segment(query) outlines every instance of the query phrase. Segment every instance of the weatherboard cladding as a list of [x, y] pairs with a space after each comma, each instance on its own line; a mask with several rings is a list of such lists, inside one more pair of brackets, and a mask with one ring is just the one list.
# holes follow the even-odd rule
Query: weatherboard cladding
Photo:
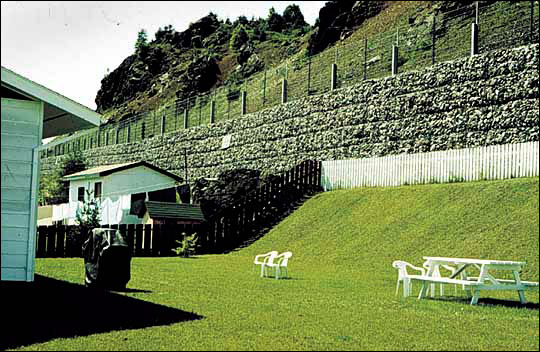
[[196, 205], [165, 202], [146, 201], [145, 203], [149, 215], [151, 219], [164, 218], [171, 219], [204, 221], [205, 219], [202, 213], [200, 206]]

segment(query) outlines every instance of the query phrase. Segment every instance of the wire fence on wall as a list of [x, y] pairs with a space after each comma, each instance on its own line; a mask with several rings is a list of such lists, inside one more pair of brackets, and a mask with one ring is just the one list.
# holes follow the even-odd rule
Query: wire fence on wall
[[[117, 122], [107, 123], [97, 128], [82, 131], [68, 141], [42, 152], [42, 157], [61, 155], [74, 150], [83, 150], [115, 144], [131, 143], [187, 128], [211, 124], [262, 110], [279, 104], [308, 96], [326, 93], [333, 89], [347, 87], [369, 79], [376, 79], [407, 71], [419, 70], [439, 62], [452, 60], [471, 55], [471, 24], [478, 23], [477, 52], [483, 53], [502, 48], [509, 48], [539, 42], [539, 1], [503, 1], [487, 2], [476, 3], [445, 12], [433, 12], [421, 26], [399, 26], [391, 31], [380, 33], [345, 45], [340, 43], [316, 55], [305, 55], [257, 73], [242, 81], [219, 87], [207, 93], [193, 96]], [[393, 71], [393, 46], [398, 47], [395, 66]]]

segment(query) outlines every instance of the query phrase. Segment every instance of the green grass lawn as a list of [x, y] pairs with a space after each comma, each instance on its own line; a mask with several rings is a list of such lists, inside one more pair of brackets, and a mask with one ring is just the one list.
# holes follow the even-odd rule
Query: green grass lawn
[[[498, 181], [362, 189], [329, 192], [317, 195], [263, 237], [247, 248], [224, 255], [206, 255], [193, 258], [133, 258], [132, 263], [132, 278], [128, 285], [132, 292], [113, 293], [195, 314], [201, 318], [171, 324], [124, 330], [114, 330], [70, 338], [57, 338], [19, 348], [45, 350], [539, 350], [539, 297], [537, 292], [526, 292], [528, 304], [520, 308], [516, 292], [483, 292], [478, 306], [470, 306], [462, 290], [455, 298], [453, 287], [446, 287], [447, 296], [418, 301], [415, 297], [403, 298], [394, 294], [397, 274], [390, 264], [398, 258], [421, 266], [423, 256], [448, 256], [528, 261], [521, 275], [524, 280], [539, 281], [539, 178]], [[289, 264], [290, 280], [260, 278], [252, 265], [254, 255], [274, 250], [291, 250], [294, 254]], [[77, 284], [83, 284], [83, 259], [36, 259], [36, 272], [40, 275]], [[419, 288], [417, 284], [412, 292], [417, 295]]]

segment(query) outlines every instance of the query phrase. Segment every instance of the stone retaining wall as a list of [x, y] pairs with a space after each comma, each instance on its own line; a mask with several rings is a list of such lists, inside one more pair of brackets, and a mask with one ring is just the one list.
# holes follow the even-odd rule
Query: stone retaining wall
[[[423, 152], [532, 141], [539, 141], [539, 45], [535, 44], [519, 48], [494, 51], [483, 55], [437, 64], [422, 71], [405, 73], [383, 79], [366, 81], [357, 85], [333, 91], [327, 94], [303, 98], [262, 111], [210, 125], [190, 128], [147, 139], [142, 142], [105, 146], [83, 152], [90, 167], [133, 161], [145, 160], [184, 177], [184, 150], [187, 150], [189, 178], [215, 177], [222, 171], [241, 167], [261, 170], [265, 173], [279, 172], [290, 168], [303, 159], [327, 160], [379, 156], [394, 154]], [[55, 157], [42, 159], [42, 172], [46, 173], [54, 165]], [[230, 134], [232, 138], [229, 149], [221, 149], [223, 137]]]

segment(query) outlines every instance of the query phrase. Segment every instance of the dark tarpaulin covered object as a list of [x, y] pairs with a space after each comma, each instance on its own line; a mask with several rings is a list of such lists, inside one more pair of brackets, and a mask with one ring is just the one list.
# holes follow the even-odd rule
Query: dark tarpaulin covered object
[[96, 228], [89, 232], [88, 238], [83, 245], [83, 251], [85, 267], [85, 284], [88, 286], [93, 286], [114, 289], [124, 289], [130, 279], [130, 269], [131, 255], [128, 245], [120, 231], [115, 229], [103, 228]]

